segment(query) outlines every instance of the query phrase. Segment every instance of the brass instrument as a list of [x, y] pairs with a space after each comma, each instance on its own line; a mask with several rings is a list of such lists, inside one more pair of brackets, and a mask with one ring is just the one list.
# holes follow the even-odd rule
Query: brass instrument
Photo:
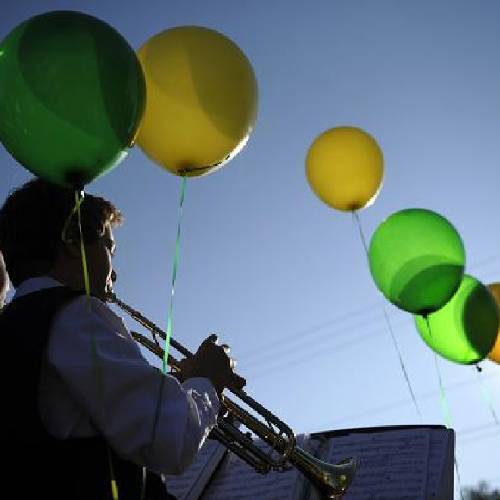
[[[329, 464], [314, 457], [297, 446], [294, 433], [286, 424], [242, 390], [227, 389], [263, 418], [263, 422], [246, 410], [223, 395], [221, 399], [221, 410], [216, 426], [212, 430], [209, 437], [217, 440], [260, 473], [267, 473], [271, 470], [284, 471], [293, 465], [309, 480], [319, 493], [320, 498], [338, 500], [344, 495], [354, 476], [358, 463], [353, 457], [345, 459], [336, 464]], [[164, 341], [167, 335], [157, 326], [138, 312], [117, 298], [114, 293], [108, 292], [108, 300], [118, 306], [153, 334], [154, 341], [136, 332], [131, 332], [134, 339], [163, 360], [164, 352], [154, 335], [160, 336]], [[173, 339], [170, 339], [170, 345], [184, 356], [189, 357], [193, 355], [189, 350]], [[271, 451], [266, 453], [253, 443], [251, 432], [271, 447]], [[168, 363], [174, 370], [180, 371], [179, 362], [169, 354]], [[250, 432], [243, 432], [235, 425], [235, 421], [244, 425]]]

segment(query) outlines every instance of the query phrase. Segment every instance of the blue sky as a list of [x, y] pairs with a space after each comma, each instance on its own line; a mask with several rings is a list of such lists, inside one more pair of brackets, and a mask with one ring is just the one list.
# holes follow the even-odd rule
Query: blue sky
[[[434, 358], [415, 331], [411, 317], [386, 303], [371, 280], [359, 235], [350, 215], [327, 208], [312, 193], [304, 176], [304, 159], [311, 141], [326, 128], [342, 125], [360, 126], [375, 137], [385, 154], [385, 181], [377, 202], [360, 214], [367, 238], [388, 215], [403, 208], [420, 207], [434, 210], [449, 218], [463, 237], [467, 254], [467, 272], [487, 283], [500, 280], [500, 225], [497, 218], [500, 178], [500, 4], [495, 1], [428, 0], [328, 1], [151, 0], [147, 2], [22, 0], [5, 9], [0, 20], [0, 37], [4, 37], [15, 25], [33, 15], [55, 9], [81, 10], [113, 24], [136, 49], [157, 32], [179, 25], [201, 25], [218, 30], [233, 39], [246, 54], [254, 67], [259, 87], [259, 110], [255, 129], [246, 148], [220, 172], [187, 182], [180, 261], [174, 307], [174, 336], [192, 349], [212, 330], [230, 344], [252, 394], [300, 432], [352, 427], [421, 423], [408, 392], [382, 311], [386, 307], [425, 423], [443, 423]], [[126, 223], [117, 233], [118, 294], [164, 327], [166, 323], [176, 227], [180, 180], [156, 166], [136, 147], [116, 169], [88, 186], [88, 191], [109, 197], [124, 211]], [[500, 488], [500, 430], [482, 397], [475, 369], [440, 360], [439, 365], [457, 436], [457, 457], [463, 486], [485, 479]], [[30, 176], [0, 149], [0, 199]], [[485, 361], [481, 377], [500, 415], [500, 367]]]

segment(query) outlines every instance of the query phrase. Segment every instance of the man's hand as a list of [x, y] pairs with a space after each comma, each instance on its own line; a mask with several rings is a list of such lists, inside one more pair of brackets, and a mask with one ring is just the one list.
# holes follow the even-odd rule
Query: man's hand
[[180, 362], [181, 368], [181, 376], [182, 380], [195, 377], [205, 377], [211, 380], [219, 396], [225, 387], [238, 390], [243, 388], [247, 381], [234, 372], [235, 362], [229, 355], [230, 349], [226, 344], [219, 345], [218, 340], [216, 335], [212, 334], [200, 345], [196, 353], [190, 358], [185, 358]]

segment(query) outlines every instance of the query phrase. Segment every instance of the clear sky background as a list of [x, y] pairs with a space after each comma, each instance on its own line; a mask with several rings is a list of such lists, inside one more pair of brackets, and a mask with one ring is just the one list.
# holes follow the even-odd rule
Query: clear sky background
[[[374, 136], [384, 151], [386, 172], [383, 189], [374, 205], [360, 213], [367, 239], [389, 214], [407, 207], [431, 208], [449, 218], [463, 237], [467, 254], [467, 272], [487, 283], [500, 280], [500, 225], [498, 219], [500, 175], [500, 2], [493, 0], [369, 0], [253, 0], [48, 1], [6, 0], [0, 20], [1, 39], [20, 22], [36, 14], [57, 9], [79, 10], [97, 16], [117, 28], [135, 49], [159, 31], [179, 25], [201, 25], [220, 31], [235, 41], [251, 60], [259, 83], [259, 109], [256, 127], [246, 148], [220, 172], [187, 182], [180, 260], [174, 306], [174, 337], [192, 349], [212, 330], [231, 346], [240, 372], [248, 378], [248, 392], [288, 422], [298, 432], [399, 424], [444, 424], [434, 357], [418, 336], [411, 317], [388, 304], [373, 285], [357, 229], [350, 215], [329, 209], [312, 194], [304, 175], [304, 159], [310, 143], [322, 130], [339, 125], [359, 126]], [[126, 224], [115, 233], [119, 248], [115, 259], [119, 277], [116, 289], [120, 296], [165, 328], [169, 301], [180, 179], [160, 169], [136, 147], [117, 168], [89, 186], [86, 191], [110, 198], [125, 213]], [[440, 359], [439, 366], [457, 437], [457, 458], [463, 485], [476, 484], [481, 478], [500, 488], [500, 429], [482, 395], [476, 370]], [[0, 153], [0, 199], [31, 176], [1, 148]], [[386, 306], [423, 418], [419, 418], [411, 398], [382, 312]], [[500, 366], [484, 361], [482, 379], [500, 416]]]

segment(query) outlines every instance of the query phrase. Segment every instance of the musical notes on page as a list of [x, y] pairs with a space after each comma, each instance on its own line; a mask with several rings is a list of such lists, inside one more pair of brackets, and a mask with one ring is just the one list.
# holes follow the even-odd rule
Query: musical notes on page
[[201, 448], [193, 462], [183, 474], [177, 475], [166, 475], [165, 479], [169, 493], [173, 494], [179, 500], [197, 500], [226, 454], [227, 454], [226, 448], [215, 440], [207, 440]]
[[[241, 500], [245, 499], [274, 500], [300, 500], [296, 493], [301, 491], [303, 477], [294, 467], [284, 472], [270, 472], [265, 475], [256, 473], [254, 469], [231, 453], [225, 460], [223, 465], [219, 470], [201, 497], [204, 500]], [[307, 443], [308, 436], [297, 436], [297, 444], [303, 448]], [[270, 448], [257, 439], [255, 443], [264, 451]]]
[[[298, 446], [323, 461], [334, 463], [348, 457], [357, 458], [361, 463], [344, 500], [451, 500], [453, 496], [453, 464], [454, 444], [453, 431], [442, 427], [420, 426], [416, 427], [386, 427], [366, 429], [355, 429], [318, 433], [311, 437], [306, 434], [296, 436]], [[167, 476], [167, 484], [170, 492], [180, 500], [318, 500], [319, 496], [304, 475], [293, 467], [285, 472], [272, 472], [266, 475], [258, 474], [254, 469], [216, 442], [209, 440], [203, 446], [190, 468], [181, 476]], [[256, 438], [253, 442], [266, 452], [270, 449]]]
[[428, 470], [427, 499], [438, 500], [452, 498], [453, 494], [453, 464], [454, 456], [453, 435], [452, 431], [444, 431], [441, 429], [430, 429], [430, 449]]
[[359, 461], [359, 467], [353, 482], [344, 498], [348, 500], [426, 500], [428, 462], [430, 446], [430, 435], [428, 429], [408, 430], [394, 430], [390, 432], [363, 433], [333, 438], [328, 456], [328, 462], [335, 463], [346, 457], [356, 457]]

